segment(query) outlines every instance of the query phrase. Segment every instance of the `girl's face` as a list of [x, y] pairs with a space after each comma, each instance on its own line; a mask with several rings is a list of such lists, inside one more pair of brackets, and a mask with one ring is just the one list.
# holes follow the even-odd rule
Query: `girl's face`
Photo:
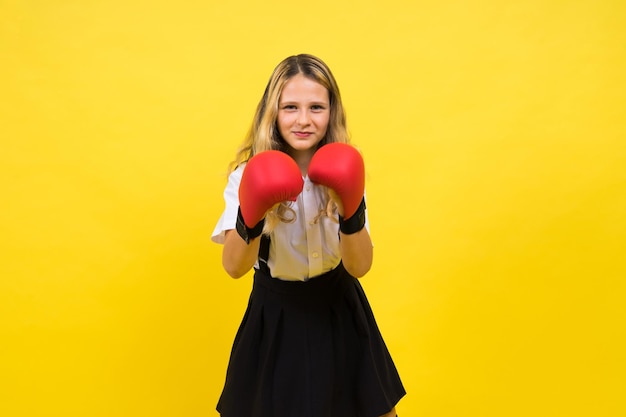
[[286, 82], [279, 100], [277, 122], [279, 132], [289, 147], [288, 153], [292, 154], [310, 151], [313, 153], [319, 143], [325, 137], [330, 117], [330, 107], [328, 91], [324, 86], [302, 74], [297, 74]]

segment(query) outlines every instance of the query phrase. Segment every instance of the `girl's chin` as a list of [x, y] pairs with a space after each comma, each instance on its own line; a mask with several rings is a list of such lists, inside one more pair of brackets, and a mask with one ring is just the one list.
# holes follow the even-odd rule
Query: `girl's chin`
[[287, 143], [287, 147], [290, 151], [299, 152], [304, 152], [313, 151], [316, 149], [319, 142], [304, 141], [300, 141], [300, 142], [293, 143], [291, 144]]

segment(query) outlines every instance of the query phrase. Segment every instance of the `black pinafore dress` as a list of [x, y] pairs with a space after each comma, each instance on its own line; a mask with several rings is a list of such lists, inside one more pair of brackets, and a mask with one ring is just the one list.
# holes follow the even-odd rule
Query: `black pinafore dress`
[[341, 263], [333, 270], [304, 282], [283, 281], [272, 277], [266, 263], [269, 244], [268, 240], [261, 243], [260, 268], [255, 270], [253, 287], [247, 308], [233, 344], [224, 388], [216, 408], [223, 417], [377, 417], [391, 410], [406, 393], [401, 380], [379, 330], [368, 301], [358, 280], [350, 275]]

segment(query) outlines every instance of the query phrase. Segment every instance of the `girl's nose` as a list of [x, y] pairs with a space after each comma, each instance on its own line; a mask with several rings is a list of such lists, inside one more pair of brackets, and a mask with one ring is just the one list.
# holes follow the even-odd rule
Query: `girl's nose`
[[310, 122], [310, 116], [308, 112], [309, 111], [304, 110], [300, 112], [299, 112], [297, 121], [299, 125], [308, 125]]

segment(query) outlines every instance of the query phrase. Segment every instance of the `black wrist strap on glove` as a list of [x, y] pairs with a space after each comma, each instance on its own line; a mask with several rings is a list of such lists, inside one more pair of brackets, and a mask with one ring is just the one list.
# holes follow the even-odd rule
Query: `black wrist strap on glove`
[[265, 219], [263, 219], [256, 224], [253, 228], [250, 228], [246, 225], [241, 212], [241, 208], [239, 208], [237, 216], [236, 229], [241, 238], [248, 244], [250, 243], [250, 240], [255, 238], [261, 235], [264, 227]]
[[366, 208], [365, 199], [363, 198], [359, 206], [354, 214], [349, 218], [345, 219], [339, 214], [339, 227], [340, 231], [344, 234], [351, 234], [355, 233], [359, 231], [364, 227], [365, 223], [365, 210]]

